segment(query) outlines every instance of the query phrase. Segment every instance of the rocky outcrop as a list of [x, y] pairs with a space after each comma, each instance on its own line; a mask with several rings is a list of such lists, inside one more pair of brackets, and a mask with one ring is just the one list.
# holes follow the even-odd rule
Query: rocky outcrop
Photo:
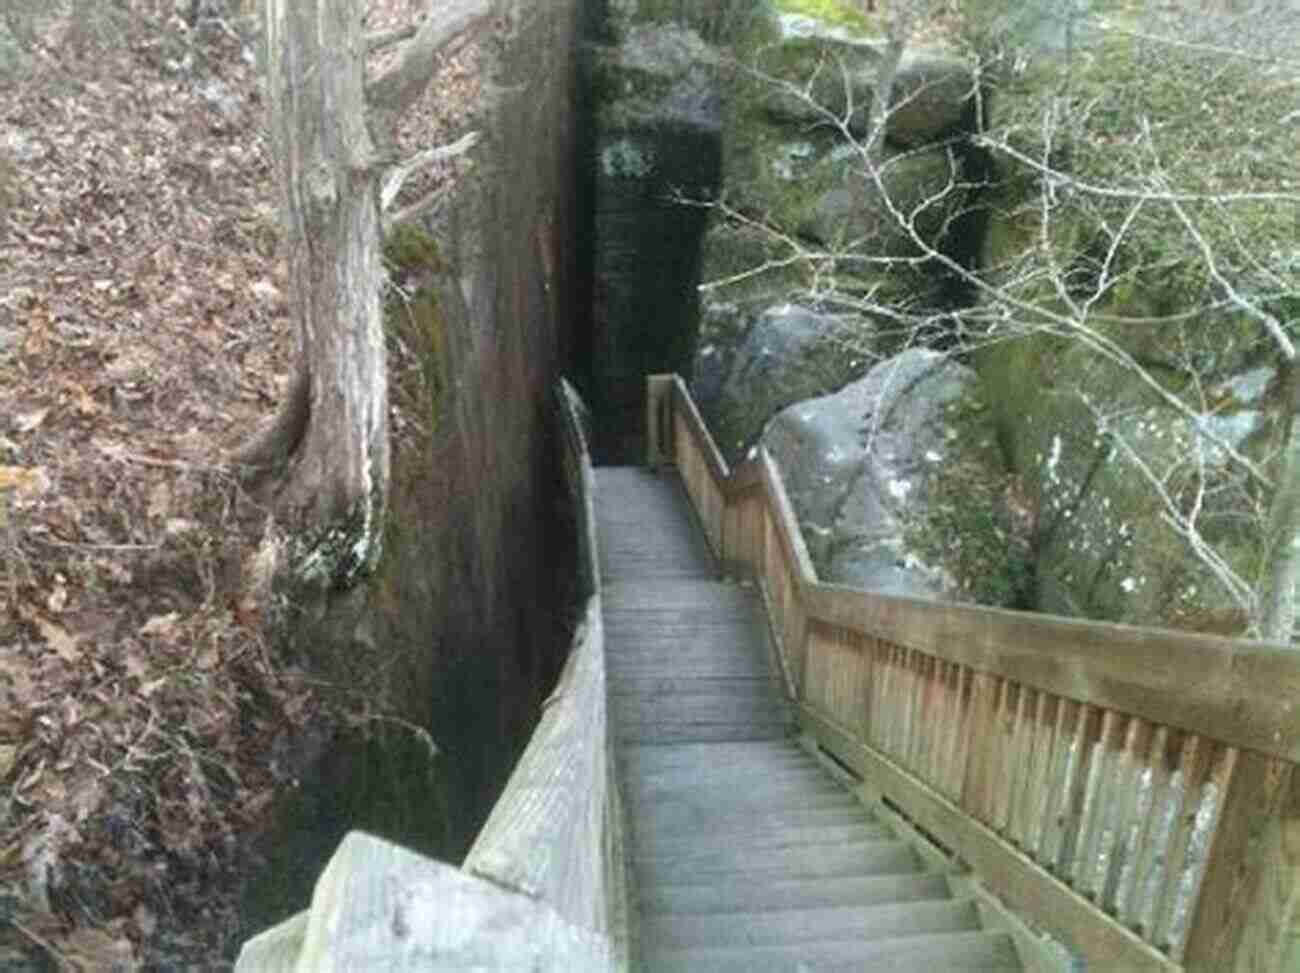
[[[1133, 187], [1155, 173], [1169, 188], [1209, 193], [1254, 188], [1293, 166], [1294, 137], [1271, 122], [1283, 108], [1257, 95], [1268, 88], [1253, 61], [1213, 56], [1178, 42], [1158, 46], [1160, 71], [1111, 34], [1074, 34], [1043, 15], [1026, 23], [1018, 72], [1002, 80], [991, 120], [990, 141], [1005, 145], [998, 158], [1001, 182], [989, 199], [991, 216], [981, 259], [987, 281], [1007, 293], [1005, 318], [1022, 336], [987, 347], [973, 358], [998, 419], [1000, 439], [1039, 519], [1034, 608], [1052, 613], [1231, 634], [1245, 630], [1250, 586], [1257, 584], [1267, 551], [1269, 492], [1228, 453], [1234, 451], [1264, 470], [1276, 454], [1280, 431], [1276, 347], [1257, 318], [1221, 298], [1226, 288], [1259, 304], [1263, 277], [1296, 279], [1279, 255], [1294, 251], [1295, 209], [1238, 201], [1218, 214], [1152, 199], [1135, 211], [1132, 196], [1056, 192], [1025, 159], [1043, 159], [1089, 186]], [[1071, 135], [1042, 126], [1049, 103], [1065, 113]], [[1059, 78], [1069, 56], [1072, 100], [1059, 104]], [[1102, 287], [1098, 274], [1102, 254], [1110, 268], [1124, 268]], [[1126, 137], [1159, 117], [1147, 140]], [[1194, 537], [1179, 520], [1190, 517], [1197, 523]], [[1143, 27], [1153, 33], [1173, 25], [1154, 22]], [[1003, 312], [988, 296], [990, 320]], [[1205, 260], [1206, 250], [1216, 254], [1212, 273]], [[1234, 593], [1225, 577], [1245, 583]]]
[[911, 261], [923, 251], [916, 238], [943, 249], [969, 202], [962, 153], [952, 148], [975, 123], [974, 79], [964, 62], [938, 52], [913, 52], [904, 60], [894, 86], [884, 157], [874, 175], [861, 149], [877, 84], [884, 40], [853, 19], [834, 23], [786, 11], [779, 3], [739, 41], [735, 58], [744, 68], [727, 75], [723, 131], [723, 194], [741, 220], [716, 219], [704, 239], [702, 318], [691, 387], [726, 456], [738, 459], [774, 412], [798, 398], [825, 394], [864, 374], [871, 364], [903, 348], [895, 322], [871, 314], [872, 305], [941, 306], [943, 277]]
[[697, 204], [713, 198], [719, 179], [721, 114], [716, 78], [717, 54], [690, 29], [670, 24], [633, 24], [624, 31], [621, 45], [596, 50], [592, 69], [595, 99], [593, 295], [591, 362], [586, 394], [600, 419], [592, 445], [599, 462], [630, 462], [640, 455], [637, 432], [641, 418], [645, 374], [689, 370], [698, 324], [699, 245], [709, 212]]
[[939, 353], [914, 348], [875, 366], [865, 377], [828, 396], [798, 403], [777, 414], [762, 437], [776, 463], [796, 512], [813, 562], [822, 579], [889, 594], [1016, 605], [1023, 595], [1025, 545], [1015, 532], [1007, 496], [1008, 479], [1002, 466], [989, 413], [973, 397], [977, 382], [974, 371]]
[[[791, 403], [832, 393], [863, 373], [871, 359], [862, 347], [861, 322], [857, 316], [820, 312], [801, 305], [781, 304], [764, 309], [733, 342], [702, 344], [697, 353], [693, 392], [697, 402], [710, 416], [713, 436], [729, 460], [739, 459], [757, 440], [769, 418]], [[720, 330], [722, 314], [740, 312], [736, 305], [711, 307], [714, 327]]]

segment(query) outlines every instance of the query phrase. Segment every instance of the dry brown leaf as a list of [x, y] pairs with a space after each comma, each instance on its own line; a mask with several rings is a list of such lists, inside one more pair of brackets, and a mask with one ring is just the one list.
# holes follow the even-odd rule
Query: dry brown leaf
[[68, 600], [68, 590], [66, 586], [66, 580], [62, 574], [56, 574], [54, 584], [46, 600], [46, 607], [53, 614], [61, 614], [66, 607]]
[[161, 521], [166, 519], [172, 507], [172, 492], [169, 483], [165, 480], [160, 480], [151, 491], [148, 503], [148, 515], [152, 520]]
[[49, 646], [62, 659], [70, 664], [75, 664], [81, 661], [82, 653], [78, 645], [78, 638], [57, 623], [48, 618], [29, 604], [21, 603], [19, 607], [19, 615], [37, 630]]
[[30, 432], [39, 427], [44, 421], [49, 412], [49, 408], [43, 408], [26, 413], [15, 415], [11, 421], [11, 427], [16, 431], [22, 433]]
[[93, 396], [81, 385], [73, 386], [76, 412], [83, 417], [95, 417], [104, 411], [102, 406], [94, 400]]
[[151, 617], [140, 627], [139, 634], [143, 636], [156, 636], [164, 638], [171, 638], [175, 636], [180, 615], [177, 611]]

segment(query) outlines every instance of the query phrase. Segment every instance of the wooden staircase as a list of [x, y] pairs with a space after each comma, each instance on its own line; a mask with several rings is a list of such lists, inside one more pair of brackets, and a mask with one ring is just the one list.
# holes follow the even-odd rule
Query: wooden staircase
[[630, 828], [634, 894], [639, 911], [639, 967], [652, 971], [1017, 970], [1021, 967], [1010, 935], [981, 929], [980, 912], [969, 898], [954, 897], [948, 871], [932, 864], [943, 857], [868, 809], [795, 739], [791, 710], [782, 692], [761, 604], [755, 589], [722, 582], [678, 479], [637, 468], [602, 468], [595, 475], [611, 713]]

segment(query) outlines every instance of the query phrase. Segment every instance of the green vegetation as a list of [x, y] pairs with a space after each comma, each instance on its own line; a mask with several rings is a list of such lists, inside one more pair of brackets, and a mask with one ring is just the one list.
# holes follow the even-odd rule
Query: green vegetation
[[856, 32], [869, 33], [878, 31], [880, 26], [880, 15], [869, 16], [858, 5], [842, 0], [776, 0], [775, 7], [779, 13], [797, 14], [813, 18], [825, 23], [846, 28]]
[[[1002, 190], [1003, 209], [987, 248], [993, 264], [1004, 263], [1036, 238], [1042, 217], [1033, 160], [1040, 160], [1080, 181], [1078, 190], [1058, 195], [1048, 217], [1053, 260], [1066, 269], [1072, 288], [1084, 294], [1095, 285], [1115, 231], [1129, 221], [1110, 268], [1117, 279], [1099, 310], [1132, 318], [1172, 314], [1212, 302], [1215, 290], [1201, 244], [1214, 251], [1216, 268], [1249, 296], [1268, 288], [1258, 258], [1292, 253], [1292, 268], [1300, 267], [1295, 210], [1269, 199], [1232, 198], [1236, 195], [1294, 190], [1295, 133], [1291, 126], [1277, 123], [1279, 115], [1300, 89], [1300, 79], [1244, 58], [1231, 58], [1170, 44], [1106, 35], [1065, 64], [1044, 63], [999, 85], [992, 137], [1010, 149], [998, 154], [1010, 181]], [[1185, 219], [1196, 225], [1200, 241], [1186, 228]], [[1177, 207], [1168, 200], [1171, 193], [1180, 195]]]
[[907, 544], [932, 563], [943, 565], [954, 576], [967, 599], [979, 604], [1021, 608], [1032, 608], [1034, 571], [1030, 524], [1015, 518], [1010, 501], [1014, 477], [990, 472], [1004, 467], [997, 443], [978, 438], [987, 405], [969, 393], [945, 406], [946, 421], [961, 433], [953, 439], [954, 449], [930, 481], [923, 513], [904, 527]]
[[[398, 225], [384, 242], [384, 257], [391, 284], [386, 296], [385, 306], [391, 367], [391, 398], [405, 417], [417, 420], [414, 429], [426, 438], [433, 435], [439, 424], [441, 401], [445, 386], [445, 361], [444, 323], [437, 288], [437, 279], [446, 270], [436, 240], [416, 226]], [[427, 417], [427, 426], [419, 423], [417, 417]]]

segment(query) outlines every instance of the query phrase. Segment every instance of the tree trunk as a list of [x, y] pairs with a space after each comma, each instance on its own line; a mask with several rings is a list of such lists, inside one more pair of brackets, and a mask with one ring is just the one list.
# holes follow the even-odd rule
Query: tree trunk
[[379, 166], [366, 125], [362, 0], [265, 0], [272, 138], [279, 167], [290, 274], [290, 300], [297, 341], [297, 370], [293, 390], [267, 435], [244, 451], [243, 461], [285, 468], [287, 476], [277, 500], [278, 511], [292, 539], [290, 569], [303, 581], [346, 586], [373, 564], [380, 552], [389, 473], [386, 364], [379, 296], [381, 227], [378, 199]]

